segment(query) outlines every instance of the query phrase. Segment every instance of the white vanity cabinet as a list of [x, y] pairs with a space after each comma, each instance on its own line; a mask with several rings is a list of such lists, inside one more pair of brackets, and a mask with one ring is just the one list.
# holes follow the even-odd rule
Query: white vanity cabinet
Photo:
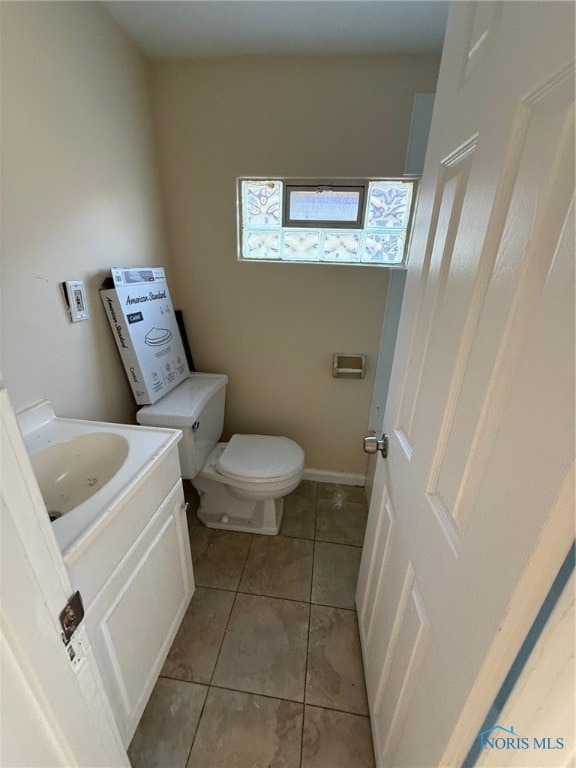
[[175, 445], [167, 455], [112, 513], [106, 527], [84, 547], [65, 556], [75, 588], [80, 590], [84, 601], [86, 626], [120, 732], [126, 747], [131, 740], [194, 591], [194, 584], [185, 506], [177, 450]]

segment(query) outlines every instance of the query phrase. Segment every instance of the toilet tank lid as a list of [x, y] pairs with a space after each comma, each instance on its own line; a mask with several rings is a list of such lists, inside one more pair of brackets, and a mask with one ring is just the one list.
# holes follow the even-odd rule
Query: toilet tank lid
[[198, 419], [204, 407], [215, 394], [226, 386], [228, 379], [226, 375], [214, 374], [193, 373], [177, 386], [152, 405], [145, 406], [137, 412], [136, 419], [139, 424], [149, 426], [160, 426], [180, 428], [191, 427]]

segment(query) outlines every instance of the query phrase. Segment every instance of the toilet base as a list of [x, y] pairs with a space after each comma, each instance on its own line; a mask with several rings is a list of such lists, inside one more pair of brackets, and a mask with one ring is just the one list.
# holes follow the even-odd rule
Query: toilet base
[[283, 498], [254, 501], [233, 498], [227, 491], [226, 486], [218, 484], [207, 492], [201, 487], [203, 483], [192, 482], [200, 494], [200, 506], [197, 512], [198, 517], [204, 525], [211, 528], [269, 535], [277, 535], [282, 521], [283, 509]]

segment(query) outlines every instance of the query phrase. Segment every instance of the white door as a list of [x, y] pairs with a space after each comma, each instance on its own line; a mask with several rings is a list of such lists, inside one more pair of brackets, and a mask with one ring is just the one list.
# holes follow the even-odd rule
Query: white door
[[[573, 768], [576, 763], [576, 725], [574, 715], [574, 703], [575, 679], [574, 655], [576, 615], [574, 600], [576, 583], [573, 574], [559, 596], [551, 614], [520, 675], [499, 717], [499, 721], [506, 724], [523, 723], [526, 730], [540, 735], [557, 733], [569, 735], [562, 750], [507, 750], [505, 759], [507, 768]], [[501, 768], [503, 760], [502, 752], [496, 749], [484, 749], [478, 756], [475, 768]]]
[[357, 603], [376, 755], [379, 766], [460, 766], [524, 637], [573, 539], [574, 309], [574, 4], [558, 2], [457, 2], [451, 10], [420, 197], [384, 427], [389, 436], [389, 457], [378, 460], [357, 594]]
[[36, 768], [83, 766], [94, 768], [130, 766], [104, 690], [101, 679], [85, 629], [81, 625], [74, 635], [69, 647], [75, 655], [72, 661], [60, 637], [58, 617], [72, 593], [72, 588], [54, 536], [5, 389], [0, 387], [2, 483], [1, 504], [1, 583], [0, 658], [2, 667], [0, 695], [0, 765], [4, 768]]

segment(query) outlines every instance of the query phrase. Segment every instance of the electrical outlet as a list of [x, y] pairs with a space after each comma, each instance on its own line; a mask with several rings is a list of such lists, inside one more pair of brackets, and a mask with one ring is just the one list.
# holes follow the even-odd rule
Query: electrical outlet
[[87, 302], [85, 286], [83, 281], [66, 281], [64, 284], [66, 298], [72, 322], [78, 322], [89, 318], [89, 314]]

